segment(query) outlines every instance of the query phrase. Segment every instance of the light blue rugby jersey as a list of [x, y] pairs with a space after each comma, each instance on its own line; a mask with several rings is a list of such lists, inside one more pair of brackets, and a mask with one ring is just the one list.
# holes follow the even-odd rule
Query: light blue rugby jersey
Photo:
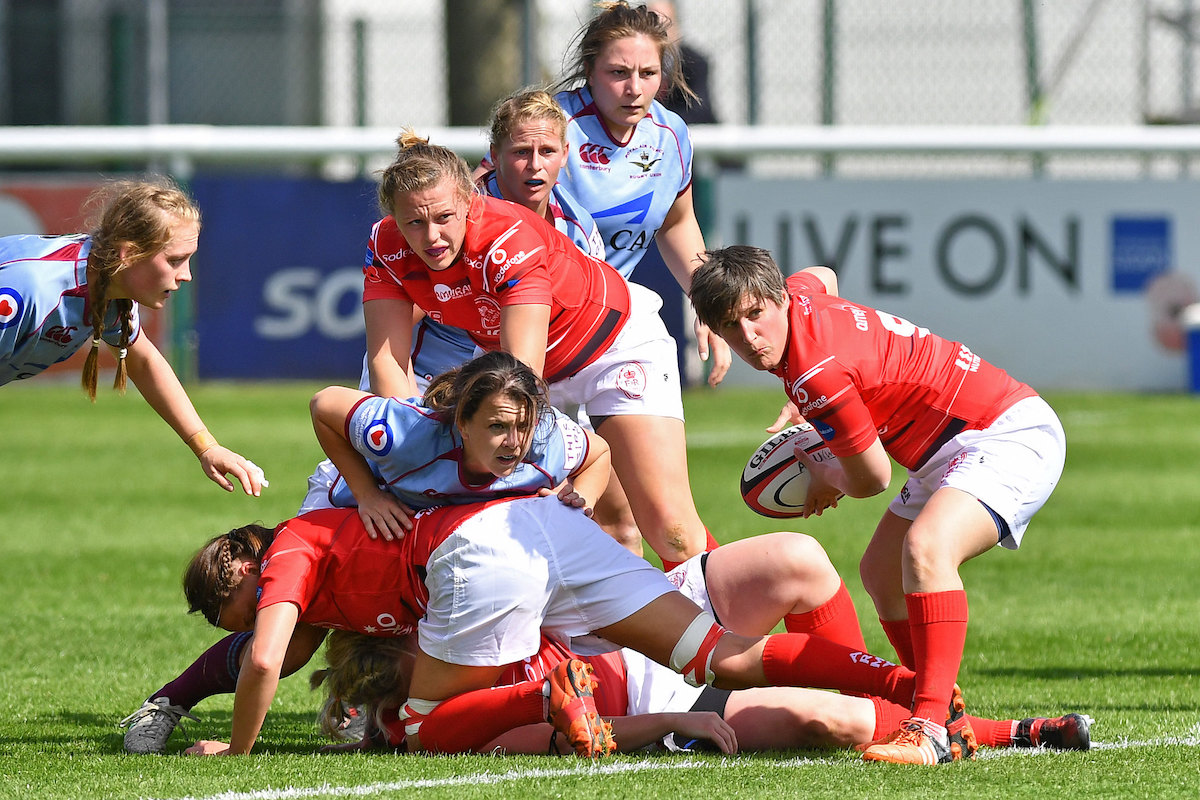
[[[19, 235], [0, 238], [0, 385], [16, 380], [29, 378], [70, 357], [91, 339], [92, 329], [87, 317], [88, 308], [86, 263], [91, 244], [90, 236], [80, 234], [60, 236]], [[111, 306], [106, 314], [103, 339], [116, 347], [120, 341], [120, 324], [115, 306]], [[131, 341], [135, 340], [140, 330], [138, 307], [134, 303]]]
[[[605, 260], [606, 253], [603, 239], [597, 224], [589, 212], [559, 183], [552, 187], [549, 204], [554, 220], [554, 227], [569, 237], [581, 251], [599, 260]], [[493, 197], [504, 199], [494, 170], [486, 175], [483, 182], [485, 191]]]
[[650, 244], [676, 199], [691, 184], [693, 149], [687, 127], [681, 118], [654, 100], [648, 115], [640, 121], [625, 144], [614, 141], [603, 124], [587, 87], [556, 94], [556, 99], [569, 117], [567, 135], [570, 147], [566, 166], [559, 175], [559, 182], [582, 207], [587, 209], [598, 226], [603, 239], [607, 262], [628, 279]]
[[[347, 428], [349, 442], [365, 458], [382, 485], [410, 507], [418, 509], [439, 505], [471, 503], [503, 496], [536, 494], [539, 489], [556, 487], [587, 459], [588, 445], [586, 434], [580, 426], [556, 410], [537, 425], [530, 451], [510, 476], [494, 479], [483, 486], [466, 485], [461, 473], [462, 441], [453, 425], [439, 422], [417, 398], [405, 400], [372, 396], [361, 401], [348, 415]], [[344, 507], [358, 505], [340, 475], [329, 492], [334, 506]]]

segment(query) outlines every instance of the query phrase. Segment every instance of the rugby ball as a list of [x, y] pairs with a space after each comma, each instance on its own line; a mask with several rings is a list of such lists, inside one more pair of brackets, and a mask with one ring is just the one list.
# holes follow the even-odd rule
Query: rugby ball
[[744, 468], [740, 486], [743, 499], [750, 509], [763, 516], [774, 518], [798, 517], [802, 512], [810, 480], [810, 473], [794, 454], [797, 445], [819, 460], [833, 457], [826, 444], [810, 423], [805, 422], [775, 433], [755, 451]]

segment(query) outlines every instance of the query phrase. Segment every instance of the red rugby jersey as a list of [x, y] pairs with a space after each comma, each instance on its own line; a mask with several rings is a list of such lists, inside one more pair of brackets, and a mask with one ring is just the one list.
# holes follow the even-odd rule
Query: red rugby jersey
[[368, 246], [363, 299], [394, 298], [412, 301], [436, 321], [465, 330], [479, 346], [490, 351], [500, 348], [500, 308], [520, 304], [538, 304], [551, 306], [544, 376], [549, 383], [572, 376], [607, 350], [629, 317], [630, 299], [628, 284], [612, 267], [581, 252], [570, 239], [525, 207], [496, 198], [477, 196], [471, 200], [465, 239], [459, 258], [446, 270], [430, 270], [404, 239], [392, 217], [387, 217], [374, 225]]
[[863, 453], [877, 435], [891, 457], [907, 469], [916, 469], [960, 431], [985, 428], [1014, 403], [1037, 392], [973, 353], [966, 345], [939, 337], [901, 318], [827, 294], [823, 283], [811, 274], [802, 272], [787, 278], [789, 339], [781, 364], [772, 372], [783, 380], [787, 394], [828, 443], [835, 456]]

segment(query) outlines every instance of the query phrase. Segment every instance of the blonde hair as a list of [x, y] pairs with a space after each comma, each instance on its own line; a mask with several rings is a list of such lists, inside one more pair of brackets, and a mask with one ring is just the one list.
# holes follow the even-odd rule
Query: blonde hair
[[550, 93], [542, 89], [525, 88], [499, 101], [492, 111], [489, 138], [493, 150], [501, 143], [511, 140], [514, 128], [534, 120], [552, 122], [558, 129], [561, 142], [566, 145], [567, 116]]
[[[144, 180], [126, 180], [109, 182], [91, 194], [85, 202], [92, 244], [88, 257], [88, 294], [93, 343], [82, 370], [82, 384], [91, 400], [95, 401], [98, 376], [98, 353], [109, 303], [116, 304], [121, 328], [114, 388], [123, 393], [127, 383], [126, 355], [132, 332], [133, 301], [126, 299], [109, 300], [108, 292], [112, 279], [132, 262], [152, 257], [169, 246], [174, 228], [182, 221], [200, 224], [200, 212], [194, 202], [170, 178], [155, 176]], [[126, 247], [125, 258], [120, 252]]]
[[411, 128], [405, 128], [396, 140], [398, 151], [392, 163], [382, 171], [378, 191], [378, 203], [385, 214], [395, 216], [395, 195], [400, 192], [420, 191], [432, 187], [447, 178], [451, 181], [457, 193], [465, 200], [478, 192], [471, 177], [471, 170], [463, 159], [448, 148], [430, 143], [428, 139], [417, 135]]
[[335, 739], [346, 738], [342, 730], [345, 706], [367, 707], [380, 728], [380, 713], [388, 708], [397, 708], [407, 701], [412, 670], [417, 648], [414, 634], [397, 637], [373, 637], [345, 630], [334, 630], [327, 639], [325, 650], [326, 668], [314, 672], [310, 677], [310, 686], [314, 691], [324, 685], [326, 694], [316, 720], [322, 732]]
[[599, 55], [605, 46], [612, 42], [641, 35], [651, 40], [658, 48], [663, 77], [663, 88], [681, 91], [688, 104], [699, 99], [684, 79], [680, 46], [671, 36], [670, 21], [643, 5], [633, 6], [624, 0], [596, 3], [599, 13], [576, 34], [568, 53], [574, 53], [573, 61], [564, 69], [564, 76], [555, 87], [556, 90], [568, 89], [587, 84]]

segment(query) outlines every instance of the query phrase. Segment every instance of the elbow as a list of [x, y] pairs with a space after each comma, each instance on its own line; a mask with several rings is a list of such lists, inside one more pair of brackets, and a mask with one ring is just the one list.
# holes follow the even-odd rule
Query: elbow
[[874, 475], [859, 476], [850, 480], [846, 492], [849, 496], [861, 499], [875, 496], [885, 491], [890, 483], [890, 474], [886, 477]]

